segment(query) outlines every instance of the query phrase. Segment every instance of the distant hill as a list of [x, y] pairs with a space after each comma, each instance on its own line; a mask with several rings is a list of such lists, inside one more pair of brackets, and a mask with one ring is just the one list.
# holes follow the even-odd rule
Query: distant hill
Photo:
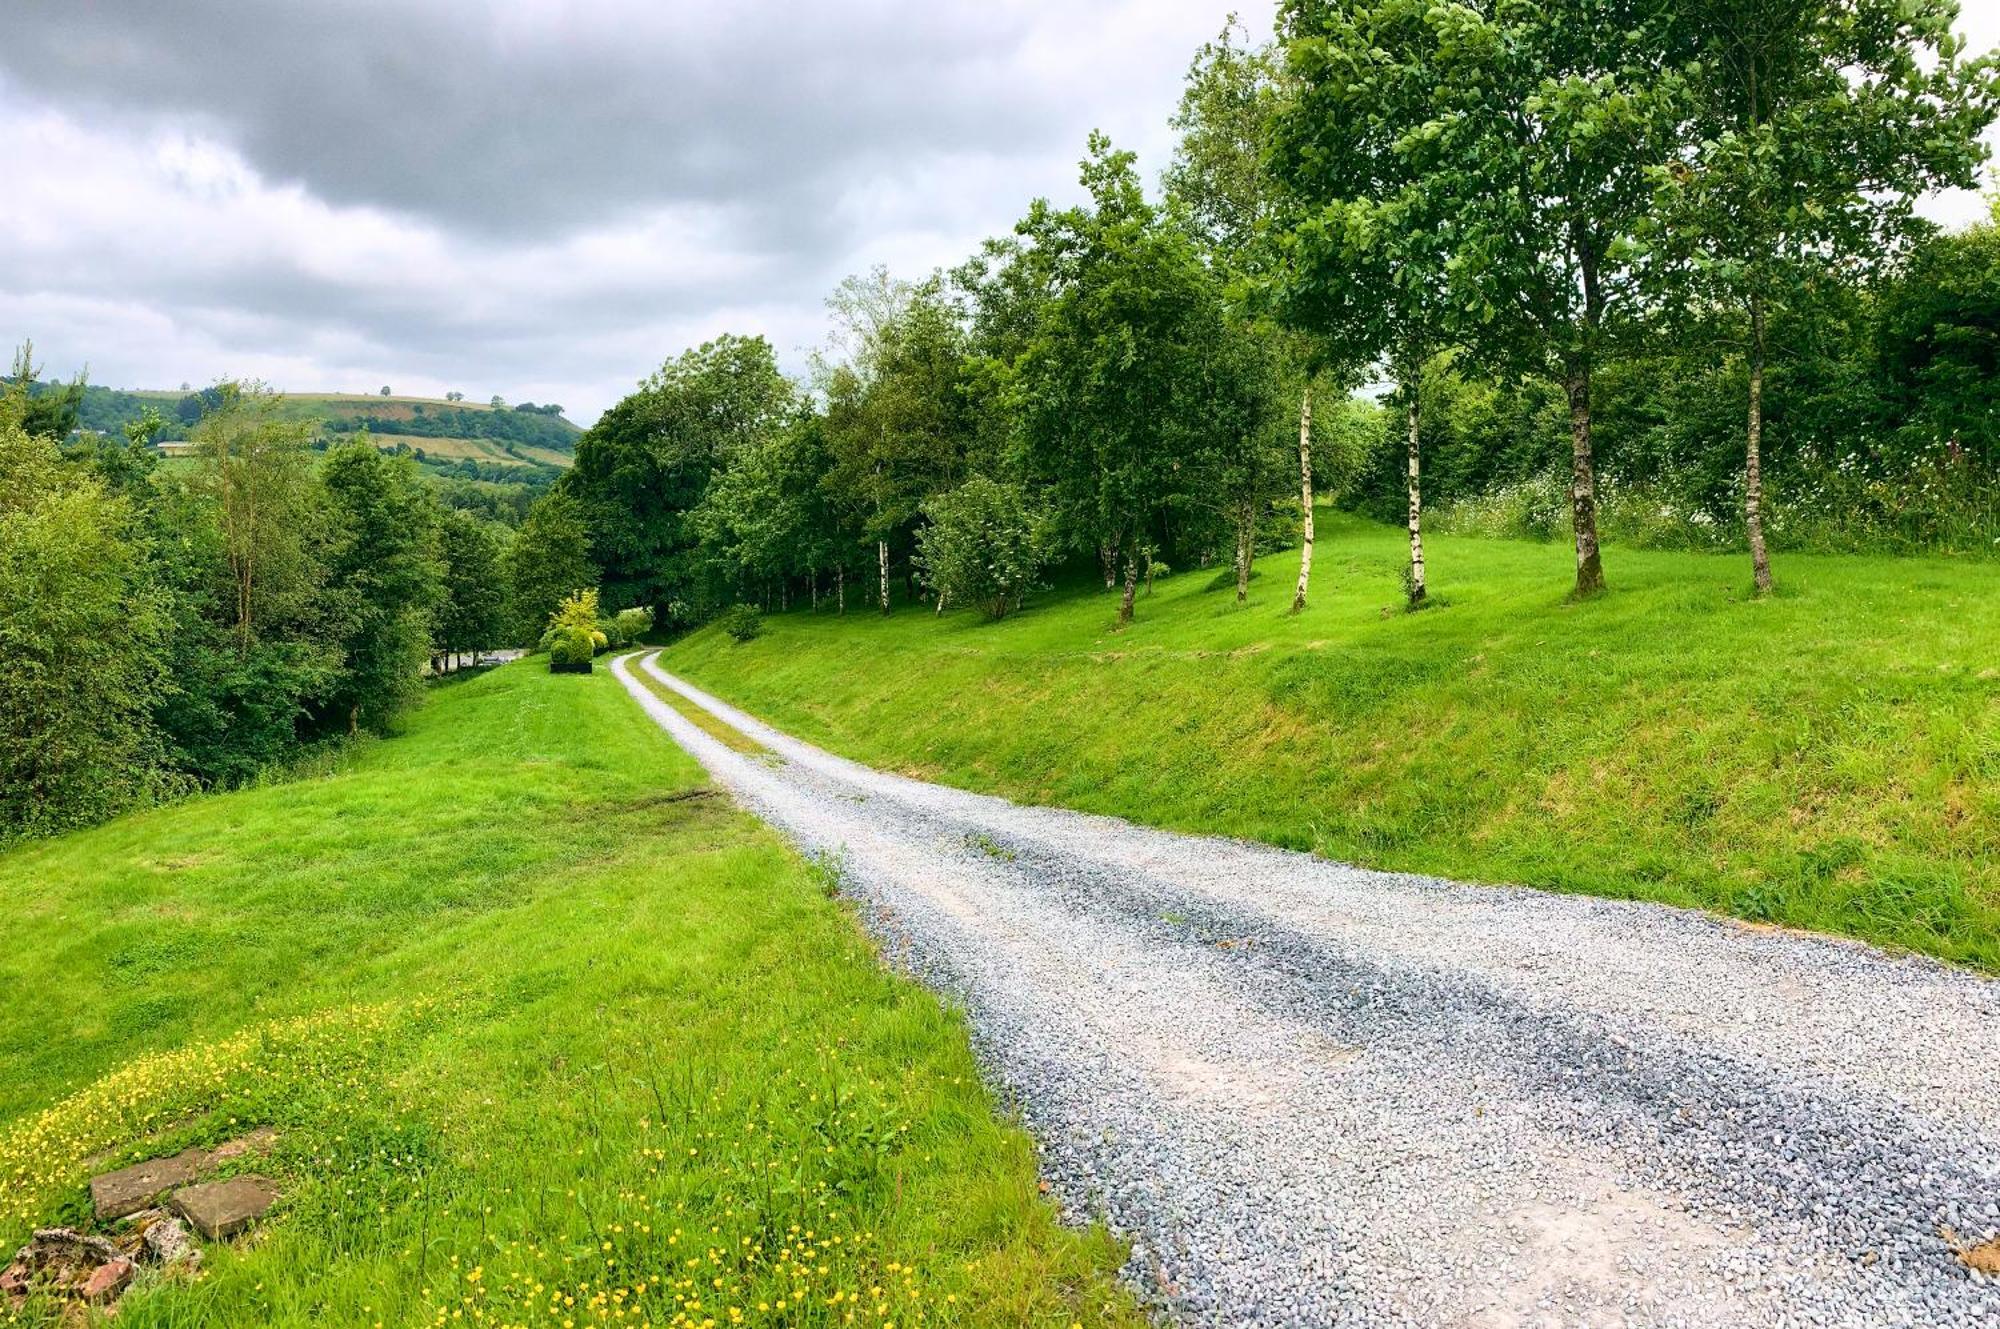
[[[569, 467], [581, 428], [562, 416], [559, 407], [528, 403], [498, 408], [486, 403], [400, 396], [336, 393], [286, 393], [282, 412], [286, 417], [316, 421], [322, 444], [366, 429], [382, 448], [409, 452], [439, 469], [473, 472], [490, 479], [494, 468], [534, 471]], [[215, 388], [188, 392], [114, 389], [93, 385], [85, 387], [78, 423], [85, 429], [114, 432], [152, 408], [168, 421], [156, 440], [173, 453], [217, 397]]]

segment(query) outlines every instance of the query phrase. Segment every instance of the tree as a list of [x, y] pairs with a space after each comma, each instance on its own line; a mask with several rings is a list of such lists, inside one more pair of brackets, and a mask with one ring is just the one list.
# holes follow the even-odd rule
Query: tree
[[903, 304], [894, 310], [883, 307], [888, 295], [854, 316], [853, 358], [830, 372], [826, 436], [833, 465], [825, 481], [862, 535], [876, 546], [880, 609], [890, 612], [889, 579], [892, 552], [910, 546], [924, 501], [961, 480], [972, 430], [968, 411], [966, 346], [960, 311], [950, 302], [938, 277], [914, 288], [899, 287], [878, 271], [878, 281], [864, 290], [899, 289]]
[[831, 488], [825, 481], [834, 466], [823, 415], [802, 406], [785, 426], [741, 449], [712, 481], [692, 521], [702, 544], [713, 559], [768, 582], [804, 577], [817, 608], [820, 571], [832, 568], [838, 578], [855, 536], [842, 525]]
[[1035, 582], [1045, 556], [1041, 523], [1018, 486], [1000, 483], [982, 476], [924, 502], [925, 523], [918, 532], [915, 558], [925, 585], [937, 594], [939, 613], [948, 605], [974, 605], [995, 621], [1018, 607]]
[[489, 406], [494, 410], [503, 410], [507, 406], [503, 396], [496, 394], [489, 398]]
[[438, 651], [449, 654], [476, 653], [497, 647], [507, 640], [507, 587], [502, 568], [502, 541], [495, 525], [463, 510], [443, 513], [438, 529], [438, 551], [443, 567], [443, 597], [434, 624], [434, 645]]
[[391, 386], [385, 385], [379, 389], [379, 395], [386, 398], [392, 395]]
[[1917, 244], [1895, 279], [1879, 293], [1876, 338], [1891, 413], [1917, 448], [1941, 448], [1960, 462], [1989, 476], [2000, 473], [2000, 415], [1994, 408], [1992, 385], [2000, 379], [2000, 199], [1995, 200], [1995, 216], [1960, 233], [1933, 236]]
[[[1681, 75], [1664, 61], [1670, 10], [1638, 0], [1554, 0], [1486, 5], [1386, 2], [1364, 13], [1363, 37], [1373, 37], [1367, 15], [1382, 16], [1368, 77], [1394, 92], [1379, 132], [1397, 154], [1400, 201], [1424, 233], [1449, 237], [1447, 271], [1467, 342], [1498, 373], [1545, 375], [1562, 384], [1570, 415], [1570, 509], [1579, 596], [1603, 588], [1592, 435], [1592, 377], [1611, 344], [1643, 312], [1636, 300], [1633, 239], [1653, 198], [1648, 166], [1666, 159], [1684, 115]], [[1340, 59], [1344, 7], [1329, 0], [1287, 0], [1284, 23], [1294, 38], [1323, 39], [1328, 66]], [[1343, 82], [1329, 67], [1322, 82]]]
[[335, 534], [327, 562], [325, 592], [332, 604], [343, 669], [328, 701], [328, 713], [343, 720], [350, 735], [364, 726], [379, 732], [417, 700], [432, 635], [433, 617], [444, 595], [445, 571], [438, 555], [438, 508], [412, 461], [383, 455], [364, 435], [329, 452], [321, 477]]
[[1059, 524], [1072, 547], [1095, 548], [1107, 565], [1123, 565], [1120, 623], [1131, 620], [1137, 577], [1171, 535], [1198, 479], [1193, 465], [1207, 446], [1220, 339], [1227, 335], [1219, 280], [1204, 264], [1187, 231], [1167, 223], [1143, 195], [1130, 152], [1115, 151], [1102, 135], [1092, 134], [1081, 174], [1092, 204], [1059, 210], [1038, 199], [1017, 229], [1027, 242], [1016, 260], [1033, 268], [1033, 282], [1050, 293], [1018, 358], [1010, 385], [1032, 483], [1048, 488]]
[[452, 390], [446, 393], [446, 401], [455, 403], [463, 401], [465, 394], [461, 391]]
[[159, 654], [165, 621], [145, 575], [145, 554], [128, 500], [114, 494], [93, 474], [64, 464], [56, 439], [25, 432], [26, 384], [17, 379], [0, 402], [0, 843], [23, 835], [48, 833], [85, 823], [174, 788], [149, 714], [154, 700], [170, 685]]
[[1421, 442], [1422, 388], [1425, 367], [1454, 337], [1447, 273], [1452, 259], [1450, 230], [1440, 221], [1439, 195], [1415, 169], [1405, 137], [1432, 113], [1437, 34], [1430, 6], [1418, 0], [1380, 0], [1373, 4], [1333, 5], [1312, 0], [1286, 8], [1289, 95], [1275, 113], [1270, 168], [1282, 186], [1279, 255], [1271, 276], [1278, 307], [1345, 364], [1387, 363], [1406, 421], [1405, 472], [1409, 602], [1414, 608], [1427, 596], [1427, 573], [1422, 536]]
[[1912, 202], [1934, 187], [1971, 187], [1986, 153], [1980, 137], [2000, 107], [1991, 58], [1962, 63], [1963, 41], [1950, 30], [1958, 7], [1950, 0], [1685, 0], [1676, 7], [1678, 55], [1690, 70], [1691, 110], [1685, 147], [1655, 171], [1660, 271], [1666, 282], [1734, 311], [1743, 319], [1747, 377], [1743, 513], [1757, 594], [1769, 593], [1772, 581], [1763, 517], [1763, 427], [1770, 313], [1825, 270], [1893, 257], [1912, 234]]
[[201, 419], [192, 434], [201, 484], [216, 512], [235, 599], [233, 626], [240, 650], [248, 651], [262, 618], [293, 616], [316, 590], [312, 547], [320, 522], [310, 463], [310, 423], [284, 420], [278, 414], [282, 399], [259, 384], [225, 383], [218, 390], [219, 404]]
[[[1278, 260], [1272, 244], [1282, 190], [1269, 169], [1274, 130], [1292, 93], [1280, 55], [1272, 46], [1252, 47], [1233, 16], [1216, 40], [1203, 45], [1192, 64], [1173, 124], [1179, 135], [1175, 156], [1164, 177], [1169, 208], [1178, 222], [1200, 237], [1213, 267], [1241, 282], [1267, 278]], [[1311, 337], [1274, 343], [1282, 367], [1292, 368], [1298, 404], [1297, 469], [1301, 511], [1300, 565], [1291, 606], [1294, 613], [1305, 609], [1311, 579], [1314, 537], [1312, 396], [1314, 372], [1324, 358], [1325, 340]], [[1255, 514], [1264, 497], [1243, 491], [1237, 510], [1237, 599], [1246, 599]], [[1268, 337], [1271, 331], [1251, 325], [1243, 335]], [[1261, 472], [1239, 468], [1235, 472], [1243, 480], [1255, 475], [1261, 486]], [[1252, 456], [1268, 459], [1270, 450], [1261, 447]]]
[[535, 644], [550, 616], [568, 594], [597, 585], [597, 571], [589, 557], [589, 540], [582, 504], [571, 494], [559, 488], [540, 499], [530, 510], [503, 558], [513, 613], [513, 639], [525, 645]]
[[726, 335], [668, 361], [577, 441], [574, 464], [559, 486], [580, 501], [590, 535], [592, 560], [602, 572], [605, 595], [612, 604], [653, 606], [666, 621], [695, 622], [724, 599], [718, 580], [728, 572], [714, 568], [691, 521], [715, 476], [726, 469], [739, 452], [784, 426], [797, 397], [764, 338]]

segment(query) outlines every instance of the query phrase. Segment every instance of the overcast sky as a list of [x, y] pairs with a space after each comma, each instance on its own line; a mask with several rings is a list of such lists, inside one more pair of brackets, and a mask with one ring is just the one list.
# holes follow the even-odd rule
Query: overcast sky
[[[559, 402], [585, 424], [667, 356], [724, 331], [765, 334], [791, 368], [824, 336], [823, 297], [842, 276], [878, 262], [917, 277], [1009, 229], [1033, 196], [1071, 197], [1086, 132], [1102, 127], [1154, 177], [1171, 145], [1167, 122], [1190, 56], [1234, 8], [1260, 34], [1268, 29], [1272, 0], [369, 0], [6, 0], [1, 51], [0, 336], [33, 339], [47, 371], [123, 388], [255, 376], [288, 390], [374, 390]], [[1979, 46], [2000, 42], [2000, 0], [1967, 0], [1964, 28]], [[1925, 209], [1953, 221], [1974, 215], [1978, 200], [1959, 197]]]

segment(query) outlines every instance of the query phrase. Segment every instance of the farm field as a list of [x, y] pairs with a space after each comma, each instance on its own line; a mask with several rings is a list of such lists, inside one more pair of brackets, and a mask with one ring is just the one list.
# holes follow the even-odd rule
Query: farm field
[[1428, 541], [1436, 607], [1404, 614], [1396, 575], [1406, 554], [1402, 532], [1326, 513], [1309, 610], [1288, 616], [1295, 552], [1260, 559], [1247, 607], [1236, 607], [1226, 573], [1184, 572], [1141, 594], [1136, 622], [1116, 632], [1114, 598], [1083, 582], [1067, 583], [1001, 623], [905, 605], [885, 620], [850, 595], [849, 614], [770, 614], [762, 638], [740, 645], [711, 626], [665, 651], [664, 666], [787, 731], [870, 764], [1016, 799], [1108, 813], [1170, 828], [1226, 833], [1378, 867], [1702, 907], [1751, 921], [1844, 934], [2000, 971], [2000, 616], [1992, 612], [2000, 571], [1993, 563], [1783, 555], [1775, 598], [1753, 601], [1741, 557], [1613, 549], [1607, 561], [1612, 590], [1591, 602], [1570, 601], [1567, 547], [1452, 537]]
[[1124, 1254], [1107, 1236], [1061, 1228], [1039, 1193], [1027, 1137], [999, 1119], [976, 1074], [962, 1024], [919, 988], [889, 973], [821, 874], [706, 786], [696, 765], [649, 724], [605, 672], [578, 678], [516, 665], [435, 687], [402, 736], [361, 746], [291, 780], [165, 807], [0, 855], [0, 896], [13, 940], [1, 962], [0, 1239], [13, 1248], [33, 1225], [83, 1218], [91, 1172], [273, 1126], [281, 1204], [254, 1241], [212, 1248], [198, 1282], [141, 1282], [118, 1304], [119, 1325], [509, 1323], [834, 1322], [846, 1312], [938, 1324], [1141, 1323], [1110, 1277]]
[[[510, 466], [525, 466], [532, 463], [519, 456], [510, 455], [505, 449], [505, 445], [497, 440], [466, 438], [444, 438], [371, 431], [371, 436], [380, 447], [393, 447], [399, 444], [423, 450], [429, 458], [451, 460], [468, 459]], [[543, 461], [542, 450], [516, 446], [517, 451]], [[545, 464], [567, 465], [569, 460], [565, 455], [560, 462], [549, 460]], [[547, 453], [552, 458], [562, 454]]]

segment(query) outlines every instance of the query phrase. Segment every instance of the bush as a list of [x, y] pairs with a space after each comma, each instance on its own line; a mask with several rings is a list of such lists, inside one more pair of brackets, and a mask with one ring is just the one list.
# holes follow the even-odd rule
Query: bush
[[575, 591], [563, 598], [549, 618], [548, 625], [549, 629], [564, 628], [576, 628], [588, 633], [597, 630], [599, 615], [599, 596], [595, 589]]
[[999, 619], [1018, 607], [1034, 583], [1046, 556], [1041, 529], [1019, 487], [977, 477], [923, 505], [927, 523], [919, 532], [915, 560], [924, 584], [950, 605], [974, 604], [991, 619]]
[[610, 648], [610, 639], [607, 633], [599, 629], [592, 629], [588, 635], [594, 653], [602, 653]]
[[589, 630], [576, 627], [551, 628], [544, 640], [548, 645], [550, 657], [550, 672], [555, 673], [591, 673], [594, 650], [593, 635]]
[[761, 612], [754, 606], [740, 603], [730, 607], [721, 614], [718, 621], [723, 631], [739, 643], [746, 643], [759, 637], [762, 631]]
[[643, 608], [628, 608], [619, 611], [614, 617], [614, 636], [621, 639], [624, 644], [636, 643], [652, 626], [653, 616], [650, 610]]

